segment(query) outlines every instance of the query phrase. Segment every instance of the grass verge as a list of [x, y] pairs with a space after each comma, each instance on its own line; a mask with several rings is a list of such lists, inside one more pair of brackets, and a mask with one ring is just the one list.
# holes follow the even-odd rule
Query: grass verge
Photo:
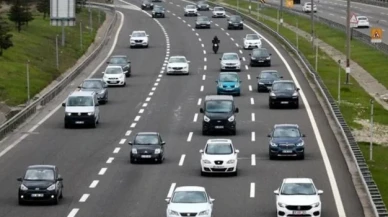
[[[66, 44], [64, 47], [60, 46], [61, 38], [61, 27], [50, 26], [49, 18], [43, 19], [43, 15], [34, 11], [34, 20], [28, 24], [28, 27], [24, 27], [19, 34], [16, 29], [12, 30], [14, 46], [4, 52], [0, 59], [1, 70], [0, 73], [0, 100], [5, 102], [8, 106], [13, 106], [24, 103], [27, 99], [27, 90], [26, 67], [27, 60], [30, 60], [30, 96], [32, 97], [43, 89], [60, 75], [75, 64], [93, 42], [98, 29], [105, 20], [105, 13], [96, 9], [92, 9], [92, 26], [93, 31], [90, 30], [88, 9], [83, 8], [81, 13], [77, 14], [77, 25], [73, 27], [65, 27], [66, 37]], [[57, 71], [56, 64], [55, 40], [57, 34], [59, 35], [59, 68]], [[83, 49], [81, 49], [80, 42], [80, 27], [78, 21], [82, 21], [83, 37]], [[11, 27], [15, 26], [11, 23]], [[98, 17], [100, 13], [100, 20]]]

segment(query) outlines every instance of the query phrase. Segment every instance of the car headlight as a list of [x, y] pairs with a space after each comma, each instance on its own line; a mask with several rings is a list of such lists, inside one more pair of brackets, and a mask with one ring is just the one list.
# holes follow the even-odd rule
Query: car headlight
[[137, 154], [137, 149], [133, 148], [132, 151], [133, 154]]
[[232, 22], [230, 21], [227, 23], [232, 24]]
[[232, 159], [232, 160], [227, 161], [227, 164], [231, 164], [235, 163], [236, 160]]
[[285, 207], [285, 204], [283, 203], [278, 202], [278, 206], [281, 207]]
[[240, 21], [240, 24], [244, 23], [242, 22], [244, 21]]
[[320, 204], [320, 202], [319, 202], [312, 204], [312, 207], [318, 207]]
[[188, 67], [189, 66], [184, 66], [183, 69], [187, 69]]
[[217, 85], [221, 88], [223, 87], [223, 84], [221, 82]]
[[102, 90], [98, 93], [100, 94], [104, 94], [104, 90]]
[[260, 85], [266, 85], [264, 83], [260, 82], [257, 83]]
[[270, 142], [270, 145], [273, 147], [277, 147], [278, 145], [276, 143]]
[[161, 153], [161, 149], [159, 148], [155, 149], [155, 153], [154, 151], [155, 154], [160, 154]]
[[88, 115], [91, 116], [95, 114], [93, 112], [89, 112]]
[[237, 62], [236, 65], [239, 66], [241, 65], [241, 62]]
[[233, 122], [235, 119], [234, 115], [232, 115], [232, 116], [228, 118], [229, 123], [230, 122]]
[[146, 6], [146, 4], [141, 4], [144, 6]]
[[297, 142], [296, 146], [304, 146], [304, 141], [302, 141], [298, 143]]
[[168, 214], [171, 215], [180, 216], [178, 212], [172, 210], [168, 210]]
[[211, 119], [206, 116], [205, 115], [203, 120], [206, 122], [209, 122], [210, 120]]
[[56, 186], [57, 185], [53, 184], [46, 189], [50, 191], [55, 190]]
[[298, 96], [298, 92], [294, 92], [292, 96], [294, 97]]
[[252, 56], [251, 59], [253, 60], [257, 59], [256, 58]]
[[236, 83], [235, 86], [237, 89], [240, 85], [240, 83]]
[[71, 116], [71, 113], [69, 112], [65, 114], [69, 115], [67, 116]]
[[201, 161], [205, 164], [210, 164], [212, 163], [208, 160], [205, 159]]
[[275, 93], [271, 92], [270, 95], [272, 97], [276, 97]]
[[204, 215], [209, 215], [210, 214], [210, 210], [204, 210], [206, 211], [202, 211], [198, 214], [199, 216]]
[[28, 190], [28, 189], [25, 185], [21, 184], [20, 189], [24, 191]]
[[265, 59], [269, 60], [271, 59], [271, 58], [270, 56]]

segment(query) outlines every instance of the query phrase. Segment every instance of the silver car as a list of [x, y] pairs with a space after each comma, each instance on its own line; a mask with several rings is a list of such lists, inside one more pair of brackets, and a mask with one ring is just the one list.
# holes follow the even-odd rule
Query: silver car
[[83, 81], [81, 85], [79, 85], [79, 91], [86, 92], [95, 92], [98, 100], [100, 104], [101, 103], [106, 104], [108, 101], [108, 95], [107, 84], [101, 79], [94, 78], [90, 78]]
[[221, 60], [220, 65], [221, 63], [221, 71], [241, 71], [241, 59], [237, 53], [224, 53], [220, 59]]

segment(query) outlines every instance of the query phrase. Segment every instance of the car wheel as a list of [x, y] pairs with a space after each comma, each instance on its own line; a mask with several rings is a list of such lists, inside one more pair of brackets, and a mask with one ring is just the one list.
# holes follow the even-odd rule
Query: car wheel
[[202, 171], [202, 168], [201, 171], [201, 176], [206, 176], [207, 174], [206, 173]]
[[20, 205], [24, 205], [26, 203], [24, 201], [19, 198], [18, 201], [19, 206]]
[[126, 82], [123, 82], [125, 83], [121, 86], [125, 87], [126, 86]]
[[237, 168], [235, 172], [233, 172], [233, 176], [238, 176], [238, 171]]
[[253, 65], [251, 61], [250, 66], [250, 67], [254, 67], [254, 63]]
[[269, 103], [269, 109], [273, 109], [274, 107], [274, 106], [270, 101]]
[[299, 109], [299, 102], [297, 102], [294, 107], [295, 109]]
[[71, 125], [70, 124], [65, 122], [64, 124], [64, 128], [66, 128], [66, 129], [71, 127]]
[[130, 158], [130, 162], [131, 164], [135, 164], [135, 162], [133, 158]]
[[130, 77], [130, 75], [128, 71], [125, 75], [125, 77]]
[[91, 125], [92, 128], [96, 128], [97, 126], [97, 120], [94, 120], [94, 124], [93, 122]]
[[237, 93], [236, 96], [240, 96], [241, 93]]

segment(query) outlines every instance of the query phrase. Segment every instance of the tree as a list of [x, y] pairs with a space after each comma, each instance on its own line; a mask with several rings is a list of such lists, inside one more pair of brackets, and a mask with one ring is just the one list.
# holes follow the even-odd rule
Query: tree
[[37, 10], [42, 13], [43, 13], [43, 19], [47, 18], [46, 17], [50, 12], [50, 0], [39, 0], [39, 2], [37, 4]]
[[6, 50], [14, 45], [13, 44], [11, 40], [11, 38], [14, 36], [8, 32], [11, 30], [11, 29], [7, 22], [1, 18], [0, 19], [0, 56], [2, 55], [4, 50]]
[[21, 27], [24, 25], [28, 24], [28, 22], [33, 20], [33, 18], [32, 14], [29, 9], [29, 6], [27, 2], [23, 0], [13, 0], [12, 7], [11, 5], [10, 11], [8, 15], [9, 19], [10, 20], [15, 23], [19, 33], [21, 31]]

